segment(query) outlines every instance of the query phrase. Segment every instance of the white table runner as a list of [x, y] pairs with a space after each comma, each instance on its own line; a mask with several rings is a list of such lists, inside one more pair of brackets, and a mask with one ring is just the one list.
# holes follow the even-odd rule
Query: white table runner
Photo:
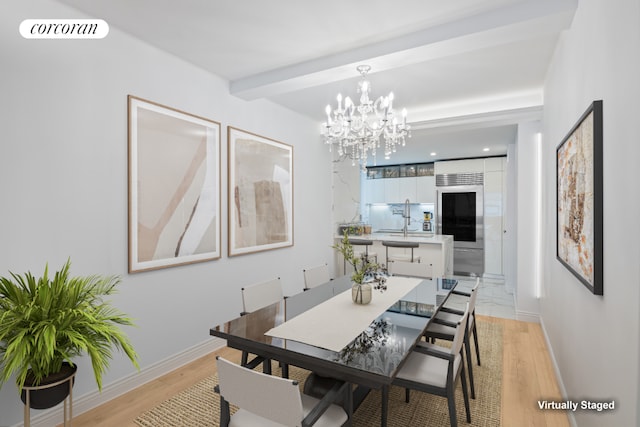
[[366, 305], [360, 305], [353, 303], [350, 289], [341, 293], [282, 324], [269, 330], [265, 335], [292, 340], [338, 352], [366, 329], [372, 322], [392, 305], [416, 287], [423, 279], [403, 277], [389, 277], [387, 281], [387, 290], [381, 293], [373, 289], [372, 301]]

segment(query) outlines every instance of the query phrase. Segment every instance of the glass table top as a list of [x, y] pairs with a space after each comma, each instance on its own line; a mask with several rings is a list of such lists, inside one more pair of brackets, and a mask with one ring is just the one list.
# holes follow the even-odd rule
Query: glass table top
[[[327, 283], [284, 299], [283, 302], [270, 305], [254, 312], [244, 315], [211, 329], [211, 335], [227, 339], [230, 346], [242, 347], [243, 343], [259, 343], [263, 349], [277, 353], [285, 351], [290, 358], [302, 360], [311, 357], [347, 368], [353, 368], [369, 375], [378, 375], [388, 378], [392, 378], [405, 357], [420, 339], [431, 318], [458, 282], [454, 279], [435, 278], [423, 280], [412, 290], [392, 305], [372, 322], [369, 327], [338, 353], [333, 351], [291, 340], [277, 338], [265, 335], [270, 329], [327, 300], [337, 294], [351, 289], [351, 279], [347, 276], [343, 276]], [[373, 299], [379, 291], [374, 289]]]

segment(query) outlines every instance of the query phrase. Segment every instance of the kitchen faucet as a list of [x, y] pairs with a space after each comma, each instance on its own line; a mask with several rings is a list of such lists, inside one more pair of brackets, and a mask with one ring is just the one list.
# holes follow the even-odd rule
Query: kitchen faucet
[[404, 220], [403, 235], [406, 239], [408, 232], [408, 228], [410, 221], [410, 202], [408, 198], [405, 200], [404, 207], [404, 211], [403, 216]]

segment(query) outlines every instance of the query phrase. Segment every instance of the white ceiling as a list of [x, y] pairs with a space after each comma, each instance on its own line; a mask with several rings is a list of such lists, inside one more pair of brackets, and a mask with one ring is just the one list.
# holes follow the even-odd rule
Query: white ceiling
[[[334, 104], [337, 92], [354, 97], [359, 76], [355, 66], [362, 64], [372, 65], [370, 80], [374, 97], [394, 91], [394, 106], [409, 109], [409, 121], [414, 129], [410, 143], [417, 152], [438, 151], [438, 156], [431, 159], [483, 156], [479, 146], [499, 141], [489, 154], [505, 154], [506, 148], [505, 135], [514, 135], [517, 120], [540, 117], [544, 76], [560, 32], [570, 26], [578, 0], [367, 0], [324, 0], [320, 1], [266, 0], [59, 0], [130, 34], [228, 80], [231, 94], [246, 100], [267, 99], [318, 121], [319, 130], [327, 103]], [[454, 132], [469, 142], [462, 147], [450, 147]]]

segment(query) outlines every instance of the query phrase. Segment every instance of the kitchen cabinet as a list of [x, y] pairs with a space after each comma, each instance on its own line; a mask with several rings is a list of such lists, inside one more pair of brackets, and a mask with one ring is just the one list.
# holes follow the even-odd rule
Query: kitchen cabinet
[[[369, 253], [373, 252], [377, 253], [377, 262], [381, 264], [386, 264], [386, 247], [382, 245], [382, 241], [386, 240], [401, 241], [411, 241], [419, 243], [419, 247], [414, 250], [414, 256], [421, 258], [421, 263], [429, 264], [433, 277], [440, 277], [451, 276], [453, 273], [453, 236], [434, 235], [431, 237], [412, 236], [404, 237], [400, 234], [390, 235], [373, 233], [362, 237], [373, 240], [373, 245], [369, 248]], [[342, 271], [343, 261], [342, 256], [336, 251], [335, 264], [340, 266], [340, 271]], [[403, 253], [409, 255], [412, 250], [394, 248], [393, 253]], [[336, 239], [342, 238], [338, 235]]]
[[453, 275], [453, 241], [451, 238], [451, 242], [444, 244], [439, 247], [435, 245], [422, 245], [415, 251], [415, 255], [421, 257], [421, 262], [431, 266], [433, 277], [444, 277]]
[[436, 162], [434, 166], [435, 172], [436, 175], [441, 174], [466, 173], [480, 173], [484, 172], [485, 166], [485, 159], [479, 158], [481, 159], [475, 159], [455, 160]]
[[391, 204], [404, 203], [407, 198], [412, 202], [416, 201], [416, 177], [403, 177], [401, 178], [393, 178], [383, 179], [384, 184], [385, 202]]
[[415, 203], [435, 203], [435, 176], [422, 176], [416, 178], [416, 194]]
[[366, 197], [366, 203], [372, 204], [373, 203], [385, 203], [385, 179], [368, 179], [364, 181], [367, 190], [365, 191]]
[[420, 177], [411, 177], [376, 179], [369, 179], [363, 180], [365, 187], [366, 203], [372, 204], [377, 203], [399, 204], [404, 203], [407, 198], [412, 203], [435, 203], [435, 176], [422, 176]]

